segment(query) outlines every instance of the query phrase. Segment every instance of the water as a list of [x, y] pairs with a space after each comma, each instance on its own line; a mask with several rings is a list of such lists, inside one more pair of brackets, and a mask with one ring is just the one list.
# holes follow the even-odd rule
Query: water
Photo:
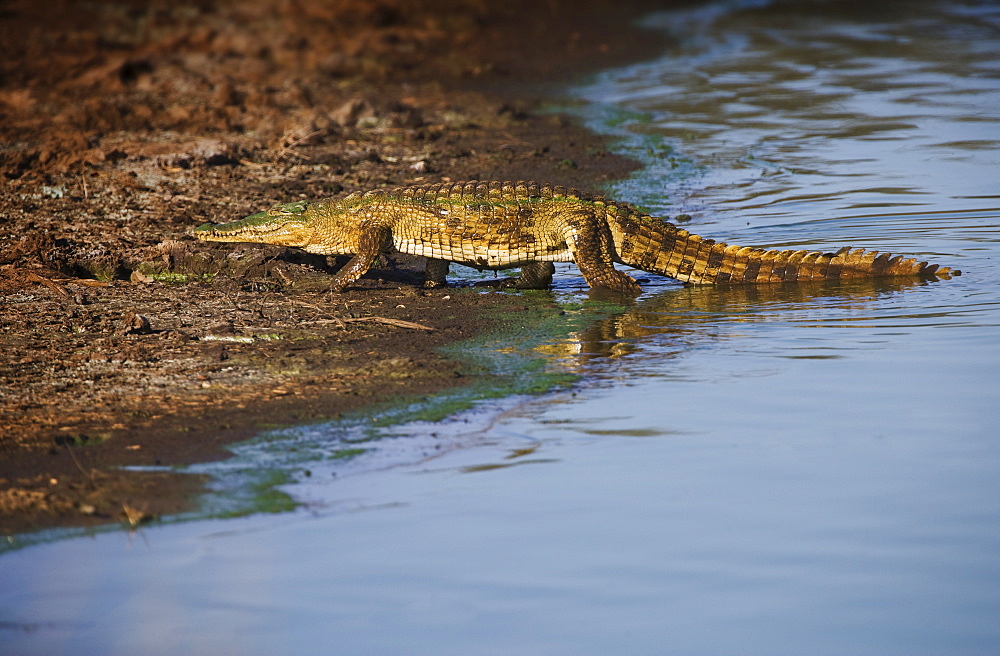
[[677, 43], [664, 59], [608, 74], [583, 94], [612, 108], [651, 116], [636, 132], [649, 137], [644, 145], [659, 150], [660, 166], [647, 168], [629, 188], [656, 208], [658, 181], [689, 172], [690, 183], [671, 191], [672, 202], [696, 210], [711, 209], [712, 218], [724, 225], [753, 221], [802, 220], [918, 209], [921, 213], [997, 208], [1000, 192], [995, 169], [1000, 160], [997, 102], [1000, 96], [996, 3], [890, 2], [871, 7], [845, 2], [732, 2], [712, 4], [693, 10], [663, 13], [647, 22], [668, 31]]
[[[648, 166], [613, 192], [663, 214], [692, 213], [692, 231], [748, 245], [833, 247], [850, 244], [925, 256], [965, 270], [958, 279], [723, 289], [687, 288], [647, 275], [646, 292], [628, 311], [582, 323], [573, 335], [539, 346], [553, 372], [570, 371], [585, 377], [573, 390], [478, 407], [448, 420], [387, 429], [378, 449], [352, 461], [306, 460], [312, 474], [285, 488], [305, 505], [291, 514], [162, 526], [48, 544], [0, 556], [0, 637], [3, 653], [378, 653], [979, 654], [1000, 652], [1000, 446], [995, 425], [1000, 399], [1000, 244], [996, 135], [1000, 134], [1000, 10], [988, 3], [746, 3], [715, 3], [650, 19], [682, 37], [665, 59], [605, 74], [579, 92], [592, 123], [621, 136], [623, 149], [647, 158]], [[573, 268], [562, 269], [554, 297], [580, 318], [581, 280]], [[343, 435], [309, 429], [288, 438], [328, 453], [342, 447]], [[246, 459], [266, 456], [257, 444]]]

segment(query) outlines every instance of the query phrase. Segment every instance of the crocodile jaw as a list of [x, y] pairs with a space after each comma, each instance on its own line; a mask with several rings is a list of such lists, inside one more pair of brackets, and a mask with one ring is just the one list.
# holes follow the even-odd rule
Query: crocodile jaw
[[204, 224], [196, 228], [194, 233], [197, 238], [206, 241], [229, 242], [251, 242], [303, 248], [309, 244], [315, 232], [301, 216], [276, 216], [269, 212], [265, 211], [234, 222], [222, 224]]

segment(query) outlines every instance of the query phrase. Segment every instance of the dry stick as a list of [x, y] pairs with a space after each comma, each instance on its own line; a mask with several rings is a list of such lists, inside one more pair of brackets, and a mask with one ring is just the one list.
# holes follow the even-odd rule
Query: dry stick
[[[341, 328], [346, 327], [344, 321], [330, 313], [329, 311], [316, 305], [302, 301], [292, 301], [292, 303], [303, 307], [307, 307], [315, 310], [320, 313], [330, 317], [330, 320], [323, 321], [326, 323], [338, 323]], [[309, 322], [298, 322], [301, 323], [311, 323]]]
[[60, 278], [52, 280], [55, 282], [63, 282], [77, 284], [90, 287], [108, 287], [112, 284], [106, 281], [78, 278]]
[[49, 279], [41, 276], [33, 272], [28, 272], [26, 277], [33, 282], [38, 282], [48, 287], [67, 300], [73, 300], [72, 295], [65, 288]]
[[68, 291], [58, 283], [69, 283], [78, 284], [91, 287], [106, 287], [111, 286], [109, 282], [97, 280], [78, 278], [58, 278], [52, 279], [41, 276], [33, 272], [26, 272], [27, 279], [35, 282], [39, 282], [49, 287], [61, 295], [67, 298], [71, 298]]
[[94, 468], [89, 473], [84, 469], [74, 453], [72, 446], [67, 444], [65, 447], [74, 463], [81, 473], [87, 477], [92, 487], [94, 484]]
[[271, 269], [275, 274], [283, 280], [286, 285], [291, 285], [292, 281], [283, 271], [280, 267], [276, 266]]
[[354, 321], [373, 321], [379, 323], [405, 328], [428, 331], [433, 331], [434, 328], [414, 322], [384, 317], [375, 316], [350, 319]]
[[532, 147], [536, 145], [532, 142], [517, 138], [508, 132], [507, 131], [499, 133], [507, 139], [504, 145], [514, 144], [527, 146]]
[[327, 311], [315, 305], [301, 301], [293, 301], [293, 303], [305, 307], [309, 307], [328, 315], [331, 319], [324, 319], [298, 322], [302, 325], [309, 324], [329, 324], [334, 323], [343, 327], [348, 323], [362, 322], [369, 321], [405, 328], [418, 330], [433, 331], [434, 328], [414, 322], [378, 316], [358, 317], [338, 318], [333, 316]]
[[275, 157], [275, 161], [282, 159], [287, 154], [293, 154], [297, 157], [307, 160], [311, 158], [307, 156], [299, 153], [293, 153], [292, 149], [302, 144], [313, 137], [325, 132], [325, 129], [320, 128], [294, 141], [283, 147]]
[[339, 319], [318, 320], [302, 322], [304, 324], [322, 324], [337, 323], [342, 324], [369, 321], [404, 328], [429, 331], [433, 331], [434, 328], [414, 322], [378, 316], [370, 316], [366, 317], [354, 317]]

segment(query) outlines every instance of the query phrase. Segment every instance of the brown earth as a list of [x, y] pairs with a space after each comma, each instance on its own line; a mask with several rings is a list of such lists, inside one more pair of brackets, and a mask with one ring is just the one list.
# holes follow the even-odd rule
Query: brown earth
[[203, 482], [192, 476], [122, 472], [119, 465], [183, 464], [225, 456], [224, 444], [251, 436], [262, 427], [316, 421], [398, 395], [420, 397], [482, 374], [442, 356], [438, 347], [488, 330], [497, 313], [526, 310], [518, 296], [458, 289], [419, 290], [419, 261], [370, 272], [353, 291], [332, 295], [323, 284], [339, 263], [280, 248], [202, 244], [189, 235], [195, 224], [233, 220], [281, 201], [413, 183], [468, 179], [537, 179], [586, 188], [630, 170], [633, 164], [608, 154], [600, 141], [565, 118], [535, 112], [544, 83], [653, 53], [658, 38], [629, 24], [654, 2], [425, 0], [110, 0], [100, 3], [9, 1], [0, 6], [0, 283], [0, 532], [6, 535], [45, 527], [141, 520], [186, 508]]

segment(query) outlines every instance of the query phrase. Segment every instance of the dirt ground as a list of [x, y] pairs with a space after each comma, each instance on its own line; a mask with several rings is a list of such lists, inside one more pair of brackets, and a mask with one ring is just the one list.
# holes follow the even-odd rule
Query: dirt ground
[[633, 164], [608, 154], [600, 140], [565, 118], [536, 112], [545, 83], [653, 53], [658, 37], [629, 25], [655, 2], [428, 0], [109, 0], [101, 3], [9, 1], [0, 4], [0, 263], [0, 533], [7, 535], [45, 527], [122, 521], [132, 524], [184, 509], [203, 482], [192, 476], [122, 472], [120, 465], [173, 465], [224, 457], [223, 446], [268, 427], [328, 418], [393, 395], [423, 396], [481, 373], [442, 357], [438, 347], [488, 330], [496, 313], [524, 310], [518, 296], [453, 288], [425, 291], [417, 287], [422, 262], [403, 260], [372, 272], [345, 294], [331, 294], [324, 283], [341, 262], [280, 248], [197, 243], [189, 232], [198, 223], [231, 221], [283, 201], [414, 183], [469, 179], [535, 179], [586, 188], [629, 171]]

